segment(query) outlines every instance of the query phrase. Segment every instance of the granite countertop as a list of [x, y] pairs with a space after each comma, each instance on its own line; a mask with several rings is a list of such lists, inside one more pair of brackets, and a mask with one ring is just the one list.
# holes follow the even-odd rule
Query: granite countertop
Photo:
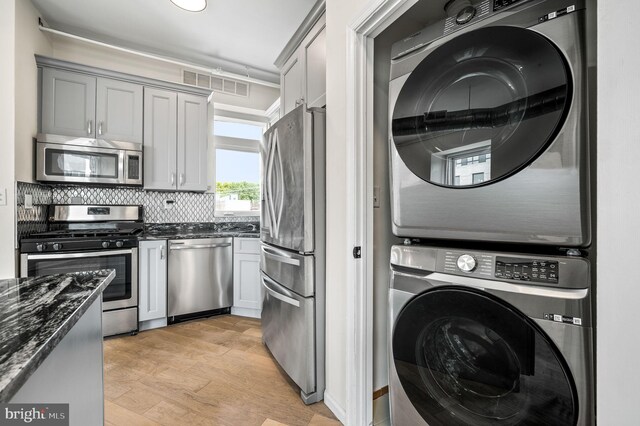
[[197, 223], [185, 224], [148, 224], [145, 228], [145, 232], [140, 235], [140, 239], [187, 239], [210, 238], [231, 237], [260, 238], [259, 223], [228, 222], [227, 223], [205, 223], [201, 224]]
[[52, 351], [115, 277], [115, 270], [103, 270], [99, 271], [63, 274], [14, 279], [0, 280], [0, 403], [8, 402]]

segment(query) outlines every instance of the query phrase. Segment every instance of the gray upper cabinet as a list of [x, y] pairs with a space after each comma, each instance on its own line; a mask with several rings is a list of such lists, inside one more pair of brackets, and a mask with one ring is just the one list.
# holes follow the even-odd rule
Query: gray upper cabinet
[[143, 90], [142, 85], [51, 68], [43, 68], [42, 78], [42, 133], [76, 137], [95, 138], [128, 142], [142, 143]]
[[152, 88], [144, 88], [144, 185], [145, 189], [162, 190], [175, 190], [177, 179], [177, 162], [176, 158], [177, 148], [177, 92]]
[[177, 154], [178, 160], [177, 166], [178, 178], [178, 189], [190, 191], [207, 191], [207, 99], [202, 97], [183, 93], [178, 93], [178, 112], [177, 116], [178, 134], [177, 140], [178, 146]]
[[305, 92], [305, 96], [308, 107], [321, 107], [326, 105], [326, 28], [323, 24], [321, 30], [313, 35], [305, 46]]
[[41, 132], [44, 133], [78, 137], [95, 138], [96, 78], [88, 75], [48, 68], [44, 68], [42, 76], [42, 117]]
[[303, 68], [298, 54], [294, 54], [285, 64], [281, 74], [281, 102], [282, 116], [293, 110], [299, 103], [304, 101], [302, 81], [303, 81]]
[[144, 189], [183, 191], [207, 191], [207, 155], [208, 151], [207, 136], [207, 98], [200, 96], [152, 88], [145, 88], [144, 101], [145, 108], [144, 119]]
[[299, 41], [299, 45], [283, 63], [281, 69], [281, 116], [291, 111], [301, 103], [306, 103], [308, 108], [326, 106], [326, 18], [323, 13], [308, 31], [307, 35], [297, 34], [293, 37], [304, 37]]
[[142, 85], [117, 80], [97, 78], [96, 132], [97, 137], [102, 139], [141, 143], [143, 142], [143, 89]]

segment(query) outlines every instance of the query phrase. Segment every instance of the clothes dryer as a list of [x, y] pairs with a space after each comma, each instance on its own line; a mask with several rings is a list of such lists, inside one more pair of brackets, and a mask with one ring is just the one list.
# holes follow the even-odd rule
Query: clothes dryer
[[463, 8], [457, 15], [430, 26], [393, 46], [390, 82], [390, 158], [392, 213], [392, 230], [396, 236], [439, 239], [474, 240], [572, 247], [588, 247], [591, 242], [589, 154], [589, 89], [587, 55], [586, 4], [584, 0], [483, 0]]
[[393, 246], [391, 254], [390, 323], [389, 338], [389, 381], [392, 424], [396, 426], [502, 426], [531, 425], [582, 426], [595, 424], [592, 301], [589, 261], [581, 258], [473, 251], [419, 246]]

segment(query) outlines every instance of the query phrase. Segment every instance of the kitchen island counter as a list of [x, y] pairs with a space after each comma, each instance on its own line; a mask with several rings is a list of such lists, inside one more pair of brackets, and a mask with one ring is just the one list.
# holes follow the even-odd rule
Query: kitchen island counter
[[9, 402], [87, 311], [92, 306], [98, 301], [103, 290], [115, 278], [115, 271], [111, 270], [51, 275], [35, 277], [0, 280], [0, 402]]

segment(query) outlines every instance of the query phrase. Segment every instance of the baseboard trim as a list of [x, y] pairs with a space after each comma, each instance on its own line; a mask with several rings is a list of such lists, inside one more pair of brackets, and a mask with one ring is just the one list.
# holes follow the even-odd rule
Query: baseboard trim
[[140, 321], [139, 324], [139, 331], [142, 331], [149, 330], [157, 328], [166, 327], [167, 325], [167, 318], [161, 318], [157, 319], [144, 321]]
[[346, 424], [346, 410], [340, 406], [332, 396], [325, 390], [324, 397], [324, 403], [333, 413], [343, 425]]
[[237, 307], [232, 307], [231, 310], [231, 314], [239, 316], [254, 318], [260, 319], [261, 317], [261, 311], [262, 310]]
[[[390, 414], [389, 399], [389, 393], [384, 393], [383, 395], [373, 401], [373, 426], [390, 426], [391, 424]], [[380, 390], [381, 392], [384, 388]]]

